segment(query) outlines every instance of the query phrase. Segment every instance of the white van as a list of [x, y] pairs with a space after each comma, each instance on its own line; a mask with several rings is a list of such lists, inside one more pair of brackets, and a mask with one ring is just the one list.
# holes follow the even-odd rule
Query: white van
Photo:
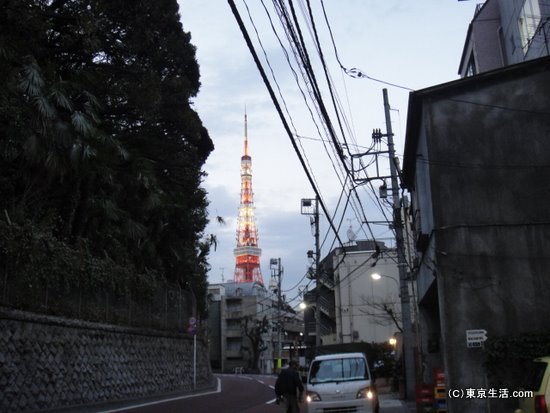
[[378, 399], [370, 373], [366, 357], [363, 353], [344, 353], [318, 356], [311, 362], [306, 385], [306, 413], [341, 412], [366, 413], [378, 413], [379, 409]]

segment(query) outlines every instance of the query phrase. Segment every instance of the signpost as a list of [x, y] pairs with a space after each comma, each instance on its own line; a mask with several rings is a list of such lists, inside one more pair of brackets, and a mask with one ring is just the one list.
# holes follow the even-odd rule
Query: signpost
[[187, 329], [187, 333], [193, 335], [193, 387], [195, 390], [196, 386], [196, 337], [198, 328], [196, 322], [197, 324], [197, 322], [196, 318], [190, 316], [189, 320], [189, 324]]
[[483, 343], [487, 340], [487, 331], [483, 329], [474, 329], [470, 330], [466, 330], [466, 340], [467, 348], [479, 348], [483, 347]]

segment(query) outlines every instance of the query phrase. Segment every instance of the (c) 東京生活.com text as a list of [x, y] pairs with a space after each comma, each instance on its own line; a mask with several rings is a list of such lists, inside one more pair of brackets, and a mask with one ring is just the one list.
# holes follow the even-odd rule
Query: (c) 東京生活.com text
[[493, 398], [497, 399], [518, 398], [533, 397], [534, 393], [533, 391], [523, 390], [518, 390], [512, 391], [506, 388], [502, 388], [498, 389], [494, 388], [469, 388], [465, 389], [447, 389], [447, 397], [450, 399], [455, 399], [459, 398], [464, 399], [482, 399]]

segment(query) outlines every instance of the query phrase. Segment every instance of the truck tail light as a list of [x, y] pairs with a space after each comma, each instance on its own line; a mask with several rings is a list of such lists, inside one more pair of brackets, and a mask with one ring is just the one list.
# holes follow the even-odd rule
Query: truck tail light
[[539, 395], [535, 397], [535, 413], [548, 413], [547, 405], [546, 403], [545, 396], [543, 395]]

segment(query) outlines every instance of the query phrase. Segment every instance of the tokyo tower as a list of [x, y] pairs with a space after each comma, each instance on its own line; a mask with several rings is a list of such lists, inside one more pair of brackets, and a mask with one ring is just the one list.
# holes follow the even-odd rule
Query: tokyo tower
[[245, 111], [244, 124], [244, 153], [241, 159], [241, 191], [237, 233], [237, 245], [234, 251], [236, 262], [234, 277], [235, 282], [257, 282], [263, 285], [263, 279], [261, 273], [260, 262], [261, 250], [258, 246], [258, 236], [255, 222], [253, 198], [252, 183], [251, 158], [248, 153], [247, 120], [247, 116]]

